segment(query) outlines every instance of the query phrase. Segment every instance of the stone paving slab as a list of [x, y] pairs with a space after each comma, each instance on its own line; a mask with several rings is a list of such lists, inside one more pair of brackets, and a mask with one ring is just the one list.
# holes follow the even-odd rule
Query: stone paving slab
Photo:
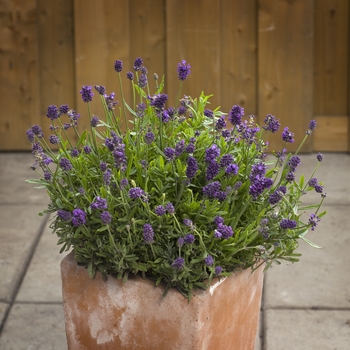
[[[324, 190], [327, 194], [327, 197], [324, 203], [331, 204], [343, 204], [350, 205], [350, 190], [349, 186], [350, 182], [350, 154], [342, 153], [325, 153], [323, 161], [319, 164], [319, 168], [314, 176], [321, 182], [323, 182]], [[316, 154], [300, 154], [301, 164], [297, 171], [297, 181], [300, 177], [300, 175], [305, 174], [305, 181], [307, 181], [312, 174], [317, 163]], [[312, 203], [319, 202], [320, 195], [314, 191], [308, 192], [304, 199], [305, 203]]]
[[16, 299], [16, 301], [25, 302], [62, 302], [62, 289], [60, 269], [60, 262], [67, 253], [59, 253], [60, 248], [57, 244], [58, 239], [56, 234], [52, 234], [52, 231], [49, 227], [49, 223], [47, 223], [30, 265]]
[[48, 201], [48, 197], [45, 189], [34, 189], [35, 185], [26, 183], [25, 180], [32, 178], [40, 179], [39, 175], [30, 169], [34, 161], [32, 153], [0, 153], [0, 184], [1, 182], [0, 191], [0, 204], [8, 203], [19, 204], [27, 203], [30, 204], [42, 204], [42, 210], [46, 209]]
[[40, 211], [40, 207], [33, 205], [28, 206], [22, 205], [0, 205], [0, 260], [1, 272], [0, 295], [0, 301], [9, 301], [24, 268], [29, 254], [37, 237], [44, 218], [38, 216], [37, 213]]
[[350, 347], [350, 310], [346, 311], [330, 310], [292, 310], [269, 310], [265, 311], [265, 337], [264, 350], [348, 350]]
[[319, 225], [314, 231], [310, 231], [307, 237], [321, 246], [323, 249], [315, 249], [303, 242], [300, 246], [299, 251], [303, 254], [298, 262], [294, 264], [275, 266], [266, 273], [264, 299], [264, 309], [285, 307], [304, 308], [318, 307], [335, 308], [350, 308], [350, 282], [348, 269], [350, 265], [350, 256], [349, 252], [350, 242], [350, 206], [327, 206], [328, 213], [322, 220]]
[[0, 302], [0, 324], [1, 326], [4, 320], [5, 314], [9, 306], [9, 304], [8, 303]]
[[6, 323], [0, 338], [0, 349], [5, 350], [63, 350], [67, 349], [63, 312], [63, 306], [50, 304], [23, 304], [14, 304], [10, 312]]

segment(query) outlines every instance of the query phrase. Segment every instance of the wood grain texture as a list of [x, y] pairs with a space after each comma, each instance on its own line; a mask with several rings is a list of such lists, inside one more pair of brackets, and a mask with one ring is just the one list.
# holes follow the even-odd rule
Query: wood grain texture
[[186, 95], [199, 96], [202, 90], [206, 95], [213, 94], [214, 96], [209, 100], [213, 108], [220, 105], [221, 99], [220, 66], [220, 49], [221, 45], [220, 32], [220, 1], [200, 0], [187, 1], [185, 0], [166, 0], [166, 33], [167, 41], [166, 46], [167, 68], [166, 66], [167, 89], [171, 103], [174, 103], [178, 94], [180, 83], [176, 75], [177, 64], [182, 60], [186, 60], [191, 66], [191, 74], [189, 78], [184, 81], [181, 96]]
[[238, 104], [245, 109], [245, 115], [257, 114], [257, 84], [258, 80], [257, 63], [257, 1], [253, 0], [241, 1], [221, 0], [220, 19], [220, 40], [221, 44], [220, 51], [220, 80], [221, 102], [222, 110], [228, 112], [234, 104]]
[[[39, 64], [40, 94], [40, 124], [44, 130], [48, 130], [51, 120], [46, 117], [47, 107], [53, 104], [59, 106], [63, 104], [68, 104], [71, 108], [75, 108], [75, 93], [76, 87], [75, 83], [74, 50], [74, 45], [73, 28], [74, 24], [73, 9], [73, 0], [49, 1], [41, 0], [37, 0], [38, 22]], [[62, 122], [68, 122], [68, 120], [62, 120]]]
[[345, 152], [349, 151], [348, 145], [349, 135], [349, 116], [347, 115], [340, 116], [330, 115], [325, 115], [321, 116], [314, 116], [317, 123], [317, 128], [312, 136], [313, 144], [313, 151], [341, 152]]
[[320, 0], [315, 2], [315, 21], [314, 54], [314, 111], [315, 115], [344, 115], [348, 114], [349, 108], [349, 32], [349, 0]]
[[[259, 7], [258, 65], [259, 75], [259, 117], [261, 121], [269, 112], [279, 118], [283, 127], [289, 126], [289, 130], [295, 133], [296, 142], [289, 145], [289, 150], [295, 150], [304, 136], [309, 122], [313, 117], [313, 0], [281, 0], [277, 1], [271, 0], [259, 0]], [[272, 139], [270, 150], [281, 149], [283, 142], [279, 136]], [[307, 151], [311, 150], [309, 139], [302, 150]]]
[[0, 130], [0, 150], [9, 150], [30, 149], [30, 145], [27, 140], [25, 133], [27, 129], [37, 122], [40, 109], [40, 101], [38, 67], [38, 40], [36, 23], [37, 19], [36, 0], [8, 0], [0, 2], [0, 103], [1, 107]]
[[[108, 94], [112, 92], [116, 92], [116, 98], [119, 102], [115, 109], [116, 113], [119, 114], [119, 108], [122, 102], [120, 93], [118, 76], [113, 67], [116, 59], [127, 62], [129, 58], [130, 47], [129, 22], [129, 5], [127, 0], [122, 0], [114, 1], [110, 0], [92, 1], [74, 0], [75, 48], [75, 69], [77, 89], [76, 90], [77, 110], [82, 116], [79, 121], [79, 129], [81, 130], [89, 127], [89, 121], [87, 107], [83, 102], [79, 91], [83, 85], [102, 85], [106, 87]], [[93, 114], [102, 117], [103, 111], [100, 98], [95, 90], [95, 95], [91, 104], [91, 110]], [[125, 93], [128, 97], [127, 87]]]

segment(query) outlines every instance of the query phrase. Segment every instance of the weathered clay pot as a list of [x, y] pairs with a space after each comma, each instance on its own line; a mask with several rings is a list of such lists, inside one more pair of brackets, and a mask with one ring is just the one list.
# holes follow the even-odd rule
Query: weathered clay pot
[[62, 260], [61, 268], [67, 341], [69, 350], [130, 349], [165, 350], [190, 350], [221, 349], [253, 350], [257, 332], [263, 281], [262, 267], [252, 273], [249, 269], [223, 279], [214, 281], [209, 290], [195, 291], [190, 303], [175, 289], [170, 290], [166, 296], [162, 298], [162, 288], [154, 286], [154, 282], [137, 277], [131, 279], [124, 283], [110, 276], [106, 282], [102, 280], [102, 276], [98, 273], [95, 279], [91, 279], [84, 267], [78, 266], [71, 253]]

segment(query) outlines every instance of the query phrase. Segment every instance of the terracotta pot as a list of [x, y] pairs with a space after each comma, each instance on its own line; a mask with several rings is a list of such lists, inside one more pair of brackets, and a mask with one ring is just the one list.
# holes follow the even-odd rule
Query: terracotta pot
[[221, 349], [254, 350], [257, 331], [263, 282], [262, 267], [252, 273], [249, 269], [220, 280], [216, 280], [208, 290], [195, 291], [190, 303], [175, 289], [170, 289], [166, 297], [162, 297], [162, 288], [155, 286], [153, 281], [135, 277], [125, 282], [109, 277], [106, 282], [102, 280], [102, 276], [98, 273], [95, 279], [91, 279], [84, 267], [78, 266], [71, 253], [62, 260], [61, 269], [63, 288], [63, 297], [68, 350], [128, 349], [169, 350], [190, 350]]

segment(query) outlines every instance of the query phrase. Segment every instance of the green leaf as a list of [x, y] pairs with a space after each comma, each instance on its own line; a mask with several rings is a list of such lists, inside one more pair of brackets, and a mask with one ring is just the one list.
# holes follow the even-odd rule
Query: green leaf
[[319, 246], [309, 240], [303, 236], [300, 236], [301, 239], [314, 248], [319, 249], [323, 248]]

